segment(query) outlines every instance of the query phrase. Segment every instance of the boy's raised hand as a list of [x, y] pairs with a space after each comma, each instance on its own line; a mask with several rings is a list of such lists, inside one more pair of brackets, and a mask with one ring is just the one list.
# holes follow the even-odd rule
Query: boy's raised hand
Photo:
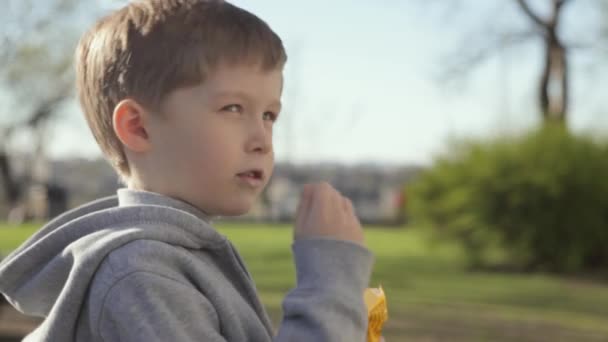
[[364, 245], [364, 234], [360, 223], [356, 215], [351, 201], [343, 196], [329, 184], [325, 183], [307, 184], [305, 185], [302, 192], [297, 212], [294, 233], [295, 239], [318, 238], [329, 238], [348, 241]]

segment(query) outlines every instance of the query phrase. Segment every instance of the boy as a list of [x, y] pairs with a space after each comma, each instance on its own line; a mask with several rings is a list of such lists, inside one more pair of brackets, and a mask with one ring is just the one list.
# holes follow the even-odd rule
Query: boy
[[327, 184], [305, 185], [296, 218], [293, 249], [297, 273], [297, 287], [283, 299], [284, 316], [276, 337], [256, 291], [254, 283], [231, 243], [211, 226], [212, 217], [245, 214], [269, 180], [273, 165], [272, 129], [281, 109], [282, 73], [286, 55], [280, 38], [259, 18], [222, 0], [144, 0], [134, 2], [99, 21], [81, 40], [76, 54], [78, 95], [88, 123], [103, 152], [127, 185], [117, 196], [96, 201], [69, 212], [50, 222], [0, 264], [0, 290], [21, 312], [46, 318], [25, 340], [34, 341], [365, 341], [367, 318], [362, 295], [370, 277], [373, 256], [363, 245], [363, 233], [350, 202]]

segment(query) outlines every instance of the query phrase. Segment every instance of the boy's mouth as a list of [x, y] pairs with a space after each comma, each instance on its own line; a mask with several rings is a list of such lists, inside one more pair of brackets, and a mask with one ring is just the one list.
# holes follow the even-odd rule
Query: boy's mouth
[[239, 173], [237, 174], [237, 178], [249, 185], [249, 186], [254, 187], [258, 187], [262, 185], [264, 180], [264, 174], [263, 170], [255, 169], [254, 169]]

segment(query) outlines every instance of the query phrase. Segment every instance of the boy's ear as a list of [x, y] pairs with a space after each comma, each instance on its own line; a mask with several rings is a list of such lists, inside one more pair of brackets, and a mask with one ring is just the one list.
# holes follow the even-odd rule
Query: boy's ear
[[116, 135], [125, 147], [134, 152], [144, 152], [149, 149], [150, 143], [146, 126], [148, 119], [148, 113], [145, 108], [133, 99], [125, 99], [116, 105], [113, 114], [113, 128]]

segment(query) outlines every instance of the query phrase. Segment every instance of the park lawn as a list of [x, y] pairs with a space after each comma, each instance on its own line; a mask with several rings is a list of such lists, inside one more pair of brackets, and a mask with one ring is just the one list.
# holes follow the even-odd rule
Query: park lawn
[[[575, 278], [540, 275], [509, 274], [467, 271], [462, 251], [455, 245], [447, 243], [430, 243], [423, 232], [412, 228], [398, 229], [371, 227], [366, 232], [367, 243], [377, 258], [371, 285], [382, 285], [388, 296], [390, 318], [385, 330], [386, 341], [608, 341], [608, 285]], [[275, 323], [279, 323], [281, 315], [280, 303], [285, 294], [293, 287], [295, 274], [291, 257], [291, 230], [281, 225], [221, 223], [217, 225], [220, 231], [231, 239], [240, 251], [257, 284], [262, 299]], [[35, 231], [35, 226], [0, 228], [0, 253], [7, 253]]]

